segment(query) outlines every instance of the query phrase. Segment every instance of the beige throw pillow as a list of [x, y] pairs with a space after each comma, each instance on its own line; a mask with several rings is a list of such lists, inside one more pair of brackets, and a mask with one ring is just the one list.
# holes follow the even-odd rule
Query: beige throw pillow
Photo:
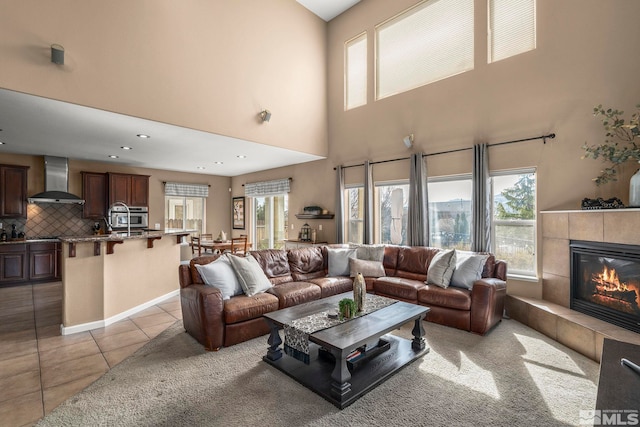
[[457, 251], [455, 270], [451, 279], [451, 286], [459, 287], [471, 290], [475, 281], [480, 279], [486, 262], [489, 257], [489, 254], [475, 254], [461, 251]]
[[386, 275], [382, 262], [377, 261], [363, 260], [355, 258], [350, 258], [349, 261], [350, 273], [350, 277], [355, 277], [359, 272], [365, 277], [382, 277]]
[[446, 289], [449, 285], [456, 265], [456, 254], [455, 250], [441, 250], [433, 258], [428, 268], [426, 284], [431, 284], [439, 286]]
[[273, 286], [266, 276], [256, 259], [252, 256], [242, 257], [234, 255], [227, 255], [235, 271], [241, 286], [247, 296], [252, 296], [259, 293], [263, 293]]

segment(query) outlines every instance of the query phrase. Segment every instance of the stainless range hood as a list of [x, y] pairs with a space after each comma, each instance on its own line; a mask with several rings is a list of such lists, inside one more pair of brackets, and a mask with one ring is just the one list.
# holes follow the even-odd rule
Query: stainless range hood
[[58, 203], [85, 204], [84, 200], [77, 196], [68, 192], [68, 160], [62, 157], [44, 156], [45, 182], [45, 191], [34, 195], [28, 198], [28, 203]]

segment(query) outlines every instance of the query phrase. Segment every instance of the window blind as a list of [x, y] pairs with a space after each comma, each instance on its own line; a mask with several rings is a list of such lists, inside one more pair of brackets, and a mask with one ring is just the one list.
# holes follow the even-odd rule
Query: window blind
[[536, 48], [536, 0], [489, 0], [489, 55], [488, 62], [495, 62]]
[[245, 184], [245, 196], [250, 197], [256, 197], [277, 195], [290, 192], [290, 178], [261, 182], [249, 183]]
[[206, 184], [192, 184], [188, 183], [166, 182], [165, 185], [165, 196], [190, 197], [208, 197], [209, 191], [209, 186]]
[[376, 27], [376, 49], [377, 53], [376, 76], [376, 97], [379, 99], [399, 93], [473, 69], [474, 65], [474, 0], [430, 0], [420, 4]]
[[366, 104], [367, 100], [367, 37], [366, 32], [349, 41], [345, 45], [345, 110], [357, 107]]

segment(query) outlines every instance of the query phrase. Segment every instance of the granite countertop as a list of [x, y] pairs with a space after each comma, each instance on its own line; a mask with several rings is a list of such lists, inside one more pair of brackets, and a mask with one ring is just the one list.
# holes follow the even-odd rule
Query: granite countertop
[[55, 238], [28, 238], [25, 240], [11, 240], [4, 242], [0, 242], [0, 245], [22, 244], [29, 243], [43, 243], [50, 242], [77, 243], [90, 242], [117, 241], [161, 237], [167, 235], [173, 235], [188, 234], [188, 231], [163, 230], [151, 231], [138, 231], [132, 230], [130, 235], [126, 231], [122, 232], [114, 232], [110, 234], [96, 235], [62, 236]]
[[136, 231], [132, 230], [130, 234], [125, 231], [121, 232], [112, 232], [111, 234], [76, 236], [60, 236], [58, 240], [64, 243], [78, 243], [91, 242], [114, 241], [141, 239], [150, 238], [159, 238], [166, 235], [173, 235], [188, 234], [188, 232], [182, 231]]

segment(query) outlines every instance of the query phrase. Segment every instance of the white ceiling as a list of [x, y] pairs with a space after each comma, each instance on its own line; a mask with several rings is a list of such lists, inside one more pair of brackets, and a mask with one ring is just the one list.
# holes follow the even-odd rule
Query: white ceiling
[[345, 11], [356, 4], [360, 2], [360, 0], [298, 0], [296, 1], [327, 22]]
[[[225, 176], [233, 176], [322, 159], [322, 157], [309, 154], [166, 124], [7, 90], [0, 88], [0, 143], [0, 152], [33, 155], [49, 155], [147, 168]], [[149, 139], [138, 138], [137, 134], [150, 135]], [[119, 155], [118, 159], [110, 159], [109, 155]], [[122, 150], [122, 146], [132, 147], [132, 150]], [[246, 158], [237, 158], [243, 154]]]

